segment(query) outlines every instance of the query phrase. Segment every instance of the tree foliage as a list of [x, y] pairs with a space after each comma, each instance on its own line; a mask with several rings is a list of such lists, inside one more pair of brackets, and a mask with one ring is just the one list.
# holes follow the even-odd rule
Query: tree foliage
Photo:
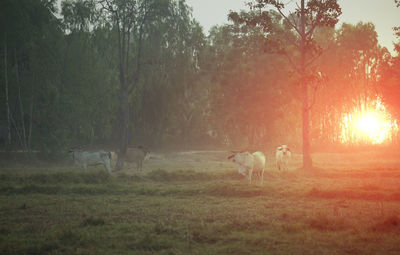
[[[1, 84], [0, 97], [0, 143], [5, 149], [43, 152], [50, 156], [73, 147], [102, 148], [123, 152], [128, 146], [145, 145], [153, 149], [179, 149], [223, 147], [267, 151], [284, 142], [299, 150], [303, 140], [303, 124], [304, 110], [309, 114], [310, 142], [314, 146], [338, 143], [342, 113], [350, 111], [352, 107], [369, 104], [380, 97], [394, 113], [398, 111], [399, 60], [378, 44], [376, 32], [372, 23], [345, 24], [338, 28], [333, 27], [341, 11], [336, 1], [307, 0], [305, 7], [286, 13], [282, 1], [262, 0], [253, 1], [248, 11], [229, 13], [229, 24], [212, 27], [209, 35], [205, 35], [201, 26], [192, 16], [192, 11], [184, 0], [94, 0], [62, 1], [60, 10], [56, 10], [56, 0], [2, 0], [0, 4], [0, 45], [1, 52], [0, 73]], [[274, 10], [265, 9], [269, 5], [275, 6]], [[308, 99], [304, 101], [304, 85]]]
[[[400, 83], [400, 26], [394, 28], [395, 33], [398, 38], [398, 42], [394, 44], [397, 56], [388, 56], [382, 66], [380, 72], [381, 78], [379, 81], [379, 85], [382, 92], [383, 99], [388, 107], [395, 115], [398, 120], [400, 119]], [[396, 6], [400, 7], [400, 0], [395, 0]]]
[[[328, 0], [324, 1], [318, 0], [311, 0], [309, 1], [301, 0], [299, 5], [295, 8], [294, 12], [284, 13], [285, 8], [285, 4], [278, 0], [257, 0], [248, 4], [256, 16], [244, 14], [239, 15], [236, 13], [231, 13], [231, 18], [238, 23], [245, 23], [246, 26], [261, 26], [263, 30], [272, 34], [284, 34], [277, 38], [267, 35], [266, 42], [271, 41], [273, 45], [278, 47], [278, 52], [287, 57], [292, 67], [298, 74], [298, 82], [301, 86], [302, 104], [302, 136], [303, 168], [312, 168], [312, 162], [310, 152], [310, 136], [309, 132], [310, 128], [309, 113], [311, 106], [309, 99], [309, 83], [315, 79], [315, 69], [312, 65], [314, 60], [321, 54], [322, 48], [318, 45], [314, 39], [314, 33], [317, 28], [324, 27], [334, 27], [338, 20], [341, 10], [336, 0]], [[273, 6], [285, 21], [286, 29], [275, 30], [271, 23], [272, 18], [264, 9], [269, 6]], [[294, 36], [289, 36], [281, 31], [291, 31]]]

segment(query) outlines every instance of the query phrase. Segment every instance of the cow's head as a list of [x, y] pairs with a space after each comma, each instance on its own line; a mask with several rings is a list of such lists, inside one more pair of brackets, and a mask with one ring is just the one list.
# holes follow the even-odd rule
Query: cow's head
[[284, 154], [282, 155], [287, 155], [287, 154], [290, 150], [288, 146], [286, 145], [281, 145], [283, 146], [279, 146], [277, 149], [277, 150], [282, 152]]
[[231, 162], [236, 162], [235, 159], [236, 155], [239, 154], [246, 152], [247, 151], [231, 151], [232, 154], [231, 155], [227, 157], [227, 159], [233, 161]]

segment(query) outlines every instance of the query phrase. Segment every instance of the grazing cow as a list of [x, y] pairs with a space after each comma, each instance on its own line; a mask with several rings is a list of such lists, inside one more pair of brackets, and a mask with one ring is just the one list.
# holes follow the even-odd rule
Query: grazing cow
[[251, 183], [252, 174], [254, 166], [254, 156], [250, 153], [246, 151], [242, 152], [234, 153], [228, 157], [228, 159], [236, 163], [238, 168], [238, 173], [243, 175], [246, 176], [247, 174], [249, 183]]
[[127, 151], [125, 160], [128, 162], [135, 163], [137, 164], [137, 170], [140, 171], [142, 170], [142, 166], [143, 162], [144, 161], [148, 159], [150, 155], [149, 153], [150, 151], [149, 149], [142, 146], [137, 146], [139, 147], [132, 148], [128, 148]]
[[288, 170], [288, 166], [289, 160], [291, 156], [291, 152], [287, 145], [282, 145], [277, 148], [276, 155], [276, 165], [278, 170]]
[[252, 154], [248, 152], [243, 152], [235, 153], [228, 157], [228, 159], [229, 159], [236, 163], [238, 167], [238, 173], [248, 177], [249, 183], [251, 183], [252, 178], [253, 174], [258, 176], [260, 180], [260, 184], [263, 184], [263, 178], [265, 167], [265, 155], [261, 152], [258, 151], [253, 153]]
[[86, 170], [88, 165], [96, 165], [101, 164], [105, 166], [109, 174], [111, 174], [111, 166], [110, 161], [111, 157], [111, 153], [103, 150], [90, 152], [91, 151], [73, 150], [68, 151], [71, 152], [73, 156], [74, 161], [76, 166], [82, 167]]
[[262, 152], [258, 151], [253, 153], [252, 153], [254, 160], [254, 164], [253, 171], [254, 175], [258, 175], [260, 182], [261, 186], [263, 183], [263, 177], [265, 168], [265, 164], [266, 160], [265, 156]]

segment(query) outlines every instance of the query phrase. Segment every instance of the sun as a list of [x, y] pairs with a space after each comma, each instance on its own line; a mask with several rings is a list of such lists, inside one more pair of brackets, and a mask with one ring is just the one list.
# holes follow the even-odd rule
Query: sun
[[364, 107], [364, 110], [355, 109], [351, 112], [344, 115], [341, 125], [341, 134], [340, 139], [342, 143], [367, 144], [381, 144], [386, 142], [392, 140], [394, 133], [398, 131], [397, 123], [393, 120], [392, 116], [388, 113], [382, 103], [378, 100], [371, 107]]
[[390, 131], [388, 123], [385, 119], [385, 116], [376, 112], [367, 112], [357, 120], [356, 119], [355, 127], [360, 133], [360, 135], [368, 139], [373, 143], [382, 143], [388, 136]]

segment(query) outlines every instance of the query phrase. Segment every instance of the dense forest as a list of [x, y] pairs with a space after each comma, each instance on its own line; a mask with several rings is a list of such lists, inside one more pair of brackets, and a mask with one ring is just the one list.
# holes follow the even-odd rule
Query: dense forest
[[[3, 0], [0, 4], [0, 85], [0, 146], [2, 150], [20, 150], [28, 152], [41, 152], [50, 157], [63, 153], [74, 147], [111, 148], [115, 150], [141, 144], [155, 150], [211, 149], [216, 148], [260, 148], [266, 150], [281, 144], [290, 144], [301, 152], [302, 136], [302, 113], [305, 87], [308, 96], [309, 140], [312, 149], [330, 148], [344, 146], [342, 142], [361, 144], [343, 131], [343, 121], [347, 113], [365, 109], [383, 107], [389, 111], [394, 124], [400, 116], [400, 41], [396, 44], [395, 55], [379, 45], [374, 24], [366, 23], [336, 25], [341, 7], [312, 5], [319, 1], [308, 1], [306, 14], [335, 10], [334, 14], [316, 23], [306, 16], [304, 26], [310, 26], [306, 41], [296, 34], [297, 28], [291, 25], [301, 16], [282, 16], [282, 8], [267, 9], [259, 3], [275, 1], [255, 1], [259, 5], [243, 6], [246, 11], [228, 14], [226, 25], [213, 27], [208, 34], [192, 16], [192, 10], [184, 0], [63, 0], [59, 7], [56, 0]], [[300, 70], [298, 44], [306, 53], [306, 69]], [[396, 144], [400, 141], [395, 131], [387, 142]], [[400, 37], [399, 29], [394, 28], [394, 32]]]

